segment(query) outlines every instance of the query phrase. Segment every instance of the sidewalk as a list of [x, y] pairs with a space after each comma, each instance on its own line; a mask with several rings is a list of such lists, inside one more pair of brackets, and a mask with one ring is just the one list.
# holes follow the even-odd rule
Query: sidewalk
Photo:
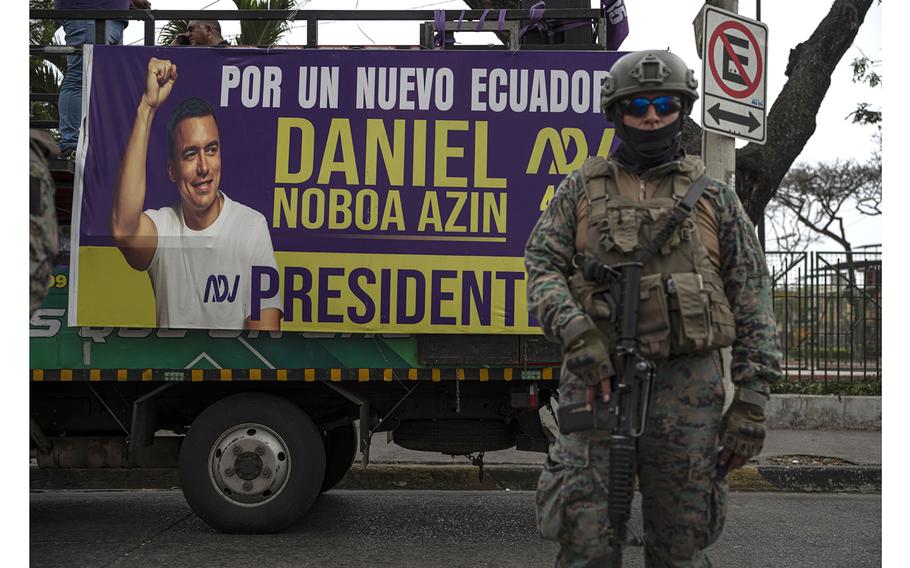
[[[731, 490], [739, 491], [860, 492], [881, 492], [881, 432], [844, 430], [777, 430], [770, 430], [762, 455], [740, 470], [728, 474]], [[489, 452], [484, 455], [484, 479], [480, 481], [478, 468], [471, 465], [466, 457], [414, 451], [384, 442], [382, 435], [375, 436], [371, 449], [371, 464], [366, 471], [362, 471], [359, 452], [351, 471], [339, 485], [338, 489], [472, 489], [533, 490], [545, 457], [543, 453], [512, 450]]]

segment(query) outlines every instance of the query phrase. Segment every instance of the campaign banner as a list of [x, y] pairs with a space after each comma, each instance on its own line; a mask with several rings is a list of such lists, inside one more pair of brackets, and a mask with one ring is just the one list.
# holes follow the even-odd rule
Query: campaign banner
[[85, 117], [77, 157], [68, 317], [69, 326], [275, 330], [362, 333], [539, 333], [538, 324], [527, 310], [523, 252], [527, 238], [562, 178], [593, 155], [606, 155], [618, 141], [599, 108], [602, 78], [621, 53], [609, 52], [334, 50], [103, 46], [86, 46]]

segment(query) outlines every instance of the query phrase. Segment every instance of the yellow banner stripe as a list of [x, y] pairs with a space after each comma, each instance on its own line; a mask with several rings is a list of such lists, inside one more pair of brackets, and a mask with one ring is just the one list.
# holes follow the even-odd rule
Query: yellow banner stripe
[[388, 368], [383, 370], [383, 380], [387, 382], [391, 382], [394, 378], [394, 374], [392, 369]]
[[412, 381], [416, 381], [418, 378], [418, 370], [415, 368], [409, 368], [408, 371], [408, 379]]
[[191, 378], [192, 382], [200, 382], [204, 380], [203, 371], [200, 369], [193, 369], [191, 372]]
[[118, 369], [116, 375], [117, 380], [122, 382], [127, 380], [127, 370], [125, 369]]
[[100, 369], [90, 369], [90, 373], [89, 378], [90, 381], [100, 381], [101, 379], [101, 374]]
[[287, 381], [287, 370], [285, 369], [278, 369], [276, 372], [276, 377], [278, 381]]
[[369, 369], [367, 368], [359, 368], [358, 371], [358, 382], [367, 382], [370, 380]]
[[465, 380], [465, 373], [463, 368], [456, 368], [455, 375], [456, 373], [456, 379], [461, 381]]
[[431, 371], [431, 377], [433, 382], [439, 382], [441, 379], [441, 373], [440, 369], [434, 367]]
[[62, 369], [60, 373], [60, 379], [61, 381], [65, 381], [67, 382], [72, 381], [72, 370], [70, 369]]
[[315, 381], [315, 369], [312, 368], [308, 368], [304, 370], [304, 378], [306, 382], [311, 382]]
[[43, 381], [44, 375], [44, 371], [40, 369], [36, 369], [34, 370], [33, 371], [33, 381]]
[[504, 368], [503, 371], [503, 377], [505, 381], [511, 381], [513, 377], [513, 369], [511, 368]]
[[151, 381], [153, 377], [153, 373], [152, 369], [144, 369], [141, 373], [141, 380], [144, 381]]
[[257, 381], [261, 380], [262, 376], [262, 372], [260, 368], [251, 369], [253, 368], [249, 369], [249, 380], [253, 381]]
[[553, 370], [551, 367], [547, 367], [542, 370], [542, 376], [543, 380], [552, 380], [553, 376]]
[[483, 368], [479, 369], [479, 377], [481, 382], [485, 382], [489, 381], [489, 369], [487, 368]]
[[341, 368], [331, 368], [330, 371], [330, 380], [334, 382], [341, 382], [342, 378]]
[[220, 380], [223, 381], [232, 381], [232, 370], [230, 369], [220, 369]]

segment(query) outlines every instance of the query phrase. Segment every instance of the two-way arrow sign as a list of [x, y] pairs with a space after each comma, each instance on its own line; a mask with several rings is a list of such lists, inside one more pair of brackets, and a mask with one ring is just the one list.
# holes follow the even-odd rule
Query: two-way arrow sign
[[760, 122], [752, 112], [748, 110], [746, 116], [741, 115], [734, 112], [727, 111], [720, 108], [720, 103], [716, 103], [713, 107], [709, 108], [707, 112], [719, 125], [724, 121], [741, 125], [747, 127], [750, 133], [760, 126]]
[[766, 86], [768, 29], [766, 24], [711, 6], [704, 6], [702, 25], [703, 31], [702, 47], [703, 63], [702, 78], [703, 91], [701, 124], [705, 130], [761, 144], [765, 143], [767, 136], [766, 122], [767, 98]]

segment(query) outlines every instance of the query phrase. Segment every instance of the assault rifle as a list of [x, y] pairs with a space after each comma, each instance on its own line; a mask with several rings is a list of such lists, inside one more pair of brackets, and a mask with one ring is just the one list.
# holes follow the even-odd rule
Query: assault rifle
[[622, 550], [627, 538], [627, 523], [630, 517], [636, 470], [636, 440], [644, 432], [655, 365], [641, 354], [637, 343], [638, 312], [642, 269], [693, 210], [697, 201], [711, 180], [703, 175], [691, 186], [684, 198], [680, 200], [652, 242], [634, 255], [632, 261], [609, 266], [590, 256], [579, 254], [573, 260], [574, 265], [581, 268], [586, 280], [608, 284], [603, 299], [611, 305], [612, 319], [617, 338], [613, 353], [613, 363], [616, 374], [612, 379], [610, 402], [604, 403], [597, 396], [592, 410], [587, 410], [585, 403], [560, 406], [557, 417], [560, 432], [566, 434], [577, 431], [594, 429], [608, 431], [610, 435], [608, 488], [608, 514], [613, 567], [622, 567]]
[[557, 417], [560, 431], [565, 434], [577, 431], [595, 429], [608, 431], [610, 436], [608, 488], [608, 514], [613, 561], [612, 565], [619, 567], [622, 562], [622, 546], [626, 543], [627, 523], [630, 517], [636, 470], [636, 440], [644, 431], [655, 364], [640, 353], [636, 339], [642, 262], [632, 262], [609, 266], [601, 264], [595, 259], [587, 258], [583, 266], [586, 279], [609, 283], [608, 298], [620, 298], [619, 302], [613, 302], [618, 339], [613, 356], [616, 375], [612, 378], [610, 402], [605, 403], [597, 396], [592, 410], [587, 410], [585, 402], [559, 407]]

